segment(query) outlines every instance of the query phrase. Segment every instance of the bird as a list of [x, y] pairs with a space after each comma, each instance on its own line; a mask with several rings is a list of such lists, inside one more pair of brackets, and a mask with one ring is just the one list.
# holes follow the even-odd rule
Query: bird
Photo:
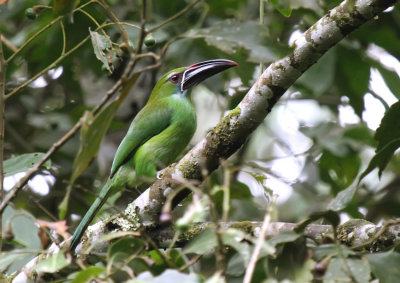
[[122, 140], [116, 152], [111, 168], [110, 174], [107, 181], [100, 190], [97, 197], [90, 207], [73, 234], [69, 250], [74, 251], [88, 226], [109, 197], [127, 188], [132, 188], [156, 178], [157, 171], [171, 164], [179, 156], [189, 143], [196, 129], [196, 112], [190, 96], [192, 87], [208, 78], [229, 68], [239, 66], [235, 61], [224, 59], [214, 59], [201, 62], [185, 67], [176, 68], [163, 75], [155, 85], [146, 104], [134, 118], [125, 136]]

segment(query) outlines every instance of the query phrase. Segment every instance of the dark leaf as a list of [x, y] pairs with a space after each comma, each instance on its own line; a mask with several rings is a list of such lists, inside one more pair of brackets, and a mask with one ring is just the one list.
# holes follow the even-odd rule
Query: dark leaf
[[112, 60], [114, 55], [113, 52], [112, 43], [108, 35], [104, 35], [94, 31], [89, 30], [93, 47], [96, 58], [102, 62], [103, 63], [103, 67], [110, 73], [112, 73], [113, 69]]
[[125, 237], [127, 238], [122, 238], [117, 241], [111, 245], [108, 251], [108, 255], [109, 261], [111, 261], [115, 263], [118, 262], [122, 262], [127, 259], [127, 258], [139, 253], [143, 250], [145, 246], [143, 240], [142, 240], [138, 238], [130, 237]]
[[379, 176], [380, 176], [395, 152], [400, 146], [400, 102], [395, 102], [389, 109], [385, 114], [381, 121], [381, 123], [375, 134], [375, 138], [378, 142], [375, 156], [371, 160], [366, 170], [360, 175], [359, 181], [360, 181], [375, 168], [379, 168]]
[[329, 263], [328, 268], [325, 274], [324, 278], [324, 282], [354, 282], [354, 279], [358, 283], [368, 283], [371, 277], [370, 274], [371, 271], [370, 266], [367, 261], [362, 259], [340, 258], [333, 258]]
[[356, 113], [359, 117], [362, 117], [362, 113], [364, 109], [364, 100], [363, 102], [364, 95], [368, 90], [370, 75], [370, 65], [362, 58], [361, 53], [362, 51], [358, 49], [352, 49], [338, 48], [337, 58], [338, 66], [336, 69], [337, 78], [336, 79], [339, 83], [337, 84], [342, 94], [350, 98], [350, 104], [354, 109]]
[[283, 232], [275, 236], [268, 240], [268, 243], [273, 247], [275, 247], [281, 244], [282, 244], [295, 241], [300, 237], [301, 237], [301, 235], [291, 231], [286, 231], [288, 232]]
[[[310, 68], [296, 81], [296, 85], [306, 88], [307, 92], [311, 92], [314, 96], [318, 96], [323, 95], [331, 88], [334, 81], [335, 71], [336, 66], [335, 64], [336, 58], [336, 54], [335, 50], [331, 50], [326, 54], [314, 65]], [[323, 74], [323, 76], [320, 75]]]
[[378, 69], [384, 79], [385, 82], [388, 87], [393, 94], [399, 99], [400, 99], [400, 78], [398, 74], [395, 71], [387, 69], [387, 68], [381, 65], [380, 66]]
[[105, 269], [101, 267], [97, 266], [90, 266], [82, 270], [76, 274], [75, 278], [71, 281], [71, 283], [90, 282], [91, 279], [105, 272]]
[[247, 21], [249, 22], [239, 22], [231, 20], [226, 20], [209, 28], [199, 29], [191, 29], [186, 35], [186, 37], [193, 38], [202, 38], [209, 44], [229, 54], [235, 54], [241, 50], [239, 49], [244, 49], [248, 54], [248, 60], [255, 63], [264, 62], [271, 62], [275, 57], [275, 53], [272, 48], [272, 44], [268, 38], [267, 28], [255, 22]]
[[357, 152], [353, 152], [352, 150], [348, 150], [347, 155], [341, 156], [335, 155], [328, 150], [324, 150], [322, 155], [319, 161], [319, 165], [321, 170], [320, 174], [323, 181], [330, 184], [334, 192], [336, 193], [346, 188], [351, 185], [357, 176], [358, 172], [361, 165], [361, 161], [359, 156]]
[[350, 185], [350, 186], [343, 190], [339, 192], [336, 196], [330, 203], [328, 207], [330, 209], [334, 211], [339, 211], [343, 209], [353, 200], [354, 196], [357, 191], [357, 186], [355, 185]]
[[282, 15], [286, 17], [290, 17], [292, 10], [289, 4], [290, 4], [289, 1], [285, 0], [283, 1], [275, 0], [271, 0], [270, 2]]
[[217, 245], [217, 238], [214, 230], [212, 229], [206, 229], [187, 244], [183, 250], [185, 254], [189, 253], [204, 254], [211, 252]]
[[302, 232], [306, 227], [309, 224], [317, 220], [322, 218], [324, 219], [333, 226], [335, 227], [340, 224], [340, 220], [339, 215], [335, 212], [331, 210], [326, 210], [328, 211], [317, 212], [310, 215], [309, 217], [298, 224], [294, 231], [298, 233]]
[[343, 246], [340, 247], [340, 251], [338, 245], [334, 244], [325, 244], [327, 245], [322, 245], [316, 246], [313, 250], [313, 258], [318, 261], [319, 261], [326, 257], [335, 256], [339, 254], [341, 254], [346, 257], [350, 255], [355, 255], [355, 252]]

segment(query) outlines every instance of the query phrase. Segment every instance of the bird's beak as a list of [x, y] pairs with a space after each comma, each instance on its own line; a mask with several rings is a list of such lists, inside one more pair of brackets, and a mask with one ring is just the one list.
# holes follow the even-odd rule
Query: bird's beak
[[197, 63], [187, 67], [183, 74], [181, 85], [181, 91], [182, 91], [198, 84], [208, 78], [231, 67], [238, 66], [236, 62], [230, 60], [220, 59], [215, 59], [213, 60], [209, 60]]

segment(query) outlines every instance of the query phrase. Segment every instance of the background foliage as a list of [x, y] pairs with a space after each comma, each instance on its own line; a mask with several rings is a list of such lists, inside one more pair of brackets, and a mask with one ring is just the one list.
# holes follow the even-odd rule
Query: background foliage
[[[0, 29], [7, 66], [6, 85], [4, 163], [7, 190], [80, 120], [81, 129], [58, 150], [3, 212], [3, 252], [0, 258], [0, 270], [9, 275], [44, 250], [51, 240], [46, 232], [49, 228], [66, 237], [72, 231], [95, 197], [95, 191], [107, 177], [114, 153], [131, 120], [145, 103], [158, 77], [170, 69], [213, 58], [227, 58], [237, 61], [241, 66], [207, 81], [192, 92], [198, 115], [198, 130], [190, 145], [197, 143], [226, 111], [235, 107], [260, 73], [260, 62], [265, 66], [289, 53], [296, 34], [303, 32], [340, 1], [265, 1], [263, 24], [259, 24], [259, 2], [243, 0], [200, 1], [174, 20], [164, 22], [191, 3], [184, 1], [146, 1], [146, 29], [153, 31], [147, 35], [142, 49], [143, 57], [137, 61], [134, 71], [156, 64], [154, 68], [133, 77], [115, 101], [110, 101], [97, 111], [96, 106], [121, 77], [130, 60], [129, 50], [139, 51], [143, 6], [142, 1], [82, 1], [83, 8], [72, 13], [38, 7], [38, 1], [11, 0], [0, 6]], [[269, 214], [274, 221], [300, 222], [315, 212], [334, 210], [341, 219], [362, 218], [375, 223], [400, 215], [400, 196], [398, 192], [400, 160], [396, 151], [400, 144], [400, 107], [397, 101], [400, 97], [400, 10], [398, 5], [366, 24], [334, 47], [296, 82], [278, 103], [269, 116], [243, 147], [200, 187], [202, 191], [176, 209], [177, 227], [184, 230], [191, 221], [262, 221], [274, 193], [278, 196]], [[137, 278], [146, 282], [156, 275], [164, 282], [172, 281], [221, 280], [221, 270], [229, 283], [242, 281], [256, 238], [234, 229], [224, 230], [217, 226], [201, 234], [182, 249], [157, 250], [144, 239], [124, 237], [112, 244], [106, 254], [71, 264], [66, 252], [59, 252], [37, 265], [35, 269], [48, 273], [41, 279], [49, 281], [68, 278], [77, 283], [94, 277], [117, 282]], [[366, 282], [378, 277], [382, 282], [394, 282], [400, 257], [395, 251], [367, 255], [335, 244], [318, 245], [309, 241], [301, 233], [281, 235], [266, 241], [253, 276], [253, 282], [287, 279], [304, 283], [312, 279], [333, 282], [339, 279]], [[124, 198], [108, 206], [121, 207], [134, 198], [134, 192], [124, 192]], [[116, 21], [125, 22], [126, 39]], [[41, 74], [27, 86], [22, 85], [37, 74]], [[27, 41], [26, 47], [12, 55]], [[43, 5], [53, 5], [47, 1], [39, 1]], [[222, 249], [221, 242], [230, 247]]]

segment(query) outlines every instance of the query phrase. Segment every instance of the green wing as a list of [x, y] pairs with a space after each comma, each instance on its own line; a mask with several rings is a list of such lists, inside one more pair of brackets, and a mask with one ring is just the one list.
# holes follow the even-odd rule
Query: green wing
[[130, 159], [135, 153], [141, 145], [154, 136], [158, 134], [168, 127], [171, 121], [172, 113], [171, 108], [160, 103], [156, 104], [153, 103], [145, 106], [137, 115], [132, 122], [127, 133], [118, 148], [112, 164], [111, 173], [111, 178], [117, 172], [118, 168]]

